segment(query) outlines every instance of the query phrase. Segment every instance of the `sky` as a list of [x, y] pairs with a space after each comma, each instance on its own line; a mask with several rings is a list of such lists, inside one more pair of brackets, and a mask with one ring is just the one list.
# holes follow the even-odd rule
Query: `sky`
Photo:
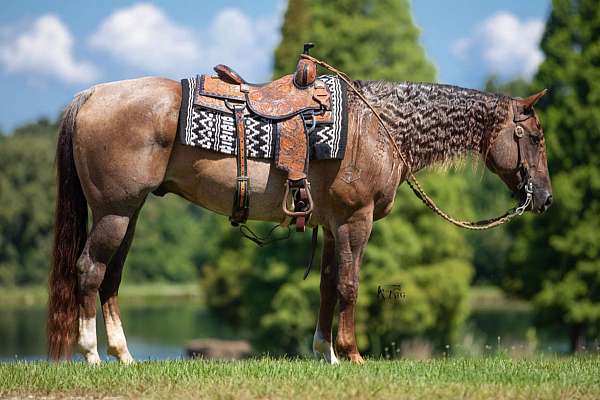
[[[280, 39], [280, 29], [286, 6], [286, 0], [146, 1], [3, 0], [0, 6], [0, 131], [9, 132], [18, 126], [41, 117], [56, 118], [64, 105], [79, 91], [98, 83], [154, 75], [178, 79], [213, 70], [212, 66], [221, 63], [228, 64], [250, 81], [264, 81], [270, 78], [273, 52]], [[550, 8], [550, 0], [412, 0], [413, 19], [421, 31], [421, 42], [430, 60], [436, 65], [438, 82], [480, 89], [486, 78], [494, 73], [502, 79], [530, 78], [543, 58], [539, 43]]]

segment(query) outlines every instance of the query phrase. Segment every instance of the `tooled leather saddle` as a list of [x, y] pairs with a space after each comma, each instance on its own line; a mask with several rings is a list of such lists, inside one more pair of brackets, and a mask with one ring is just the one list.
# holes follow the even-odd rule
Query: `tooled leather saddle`
[[[277, 138], [275, 160], [276, 167], [288, 173], [282, 207], [284, 213], [292, 219], [298, 230], [303, 231], [313, 209], [310, 185], [307, 178], [308, 168], [308, 135], [318, 122], [331, 119], [330, 93], [325, 83], [317, 78], [317, 65], [312, 61], [301, 57], [294, 73], [264, 84], [250, 84], [230, 68], [221, 64], [215, 67], [216, 76], [202, 75], [198, 77], [198, 84], [194, 99], [194, 104], [205, 108], [232, 115], [235, 123], [237, 146], [237, 179], [230, 222], [235, 226], [242, 224], [248, 219], [250, 205], [249, 192], [251, 183], [248, 175], [246, 131], [244, 115], [252, 114], [277, 122]], [[314, 44], [308, 42], [304, 47], [304, 54], [308, 54]]]

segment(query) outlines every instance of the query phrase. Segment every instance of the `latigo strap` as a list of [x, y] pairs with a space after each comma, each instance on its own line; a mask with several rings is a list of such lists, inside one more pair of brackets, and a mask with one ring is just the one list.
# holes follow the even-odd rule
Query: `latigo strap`
[[236, 191], [234, 195], [232, 214], [229, 219], [234, 227], [247, 221], [249, 213], [249, 181], [247, 165], [246, 142], [244, 120], [244, 114], [245, 104], [231, 105], [234, 114], [237, 137], [237, 172]]

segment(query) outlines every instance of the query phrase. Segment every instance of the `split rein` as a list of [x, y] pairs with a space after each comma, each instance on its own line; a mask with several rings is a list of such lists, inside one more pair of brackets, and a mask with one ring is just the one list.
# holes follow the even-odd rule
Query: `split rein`
[[523, 182], [523, 188], [526, 194], [525, 198], [520, 205], [507, 211], [503, 215], [490, 219], [473, 222], [460, 220], [452, 217], [441, 209], [424, 190], [414, 174], [410, 165], [398, 146], [392, 134], [382, 119], [379, 113], [356, 87], [348, 75], [330, 65], [307, 54], [302, 54], [301, 57], [312, 61], [330, 71], [334, 73], [343, 80], [371, 111], [383, 128], [396, 153], [404, 164], [408, 169], [408, 174], [407, 183], [417, 197], [429, 208], [443, 219], [459, 227], [471, 230], [486, 230], [499, 226], [508, 222], [517, 216], [522, 215], [529, 206], [531, 206], [533, 199], [533, 183], [527, 171], [527, 167], [521, 156], [521, 147], [520, 140], [523, 135], [523, 128], [518, 124], [515, 133], [519, 149], [520, 169], [524, 171]]

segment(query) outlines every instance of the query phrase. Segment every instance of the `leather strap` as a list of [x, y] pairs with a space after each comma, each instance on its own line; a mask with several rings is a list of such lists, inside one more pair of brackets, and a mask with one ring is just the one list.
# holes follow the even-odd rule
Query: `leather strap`
[[310, 272], [312, 267], [315, 254], [318, 243], [318, 225], [313, 228], [311, 245], [310, 258], [306, 269], [304, 275], [303, 279], [306, 280]]
[[237, 137], [237, 170], [236, 191], [234, 195], [232, 214], [230, 218], [230, 222], [234, 226], [247, 222], [249, 211], [249, 181], [247, 163], [246, 144], [244, 120], [243, 116], [245, 105], [232, 105], [235, 122]]

